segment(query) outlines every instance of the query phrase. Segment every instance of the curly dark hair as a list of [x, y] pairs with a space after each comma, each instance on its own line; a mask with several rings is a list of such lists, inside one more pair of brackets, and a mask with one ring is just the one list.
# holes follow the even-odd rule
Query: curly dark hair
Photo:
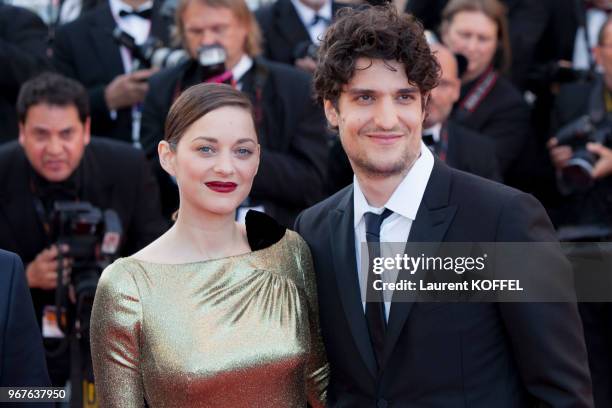
[[403, 63], [408, 80], [417, 87], [423, 96], [437, 85], [440, 68], [426, 41], [421, 23], [410, 14], [399, 14], [393, 4], [382, 6], [361, 6], [357, 8], [343, 8], [338, 12], [336, 21], [329, 27], [319, 49], [318, 63], [314, 76], [314, 84], [315, 96], [321, 103], [325, 100], [329, 100], [336, 104], [344, 85], [348, 83], [354, 74], [357, 59], [362, 57], [386, 60], [394, 60]]

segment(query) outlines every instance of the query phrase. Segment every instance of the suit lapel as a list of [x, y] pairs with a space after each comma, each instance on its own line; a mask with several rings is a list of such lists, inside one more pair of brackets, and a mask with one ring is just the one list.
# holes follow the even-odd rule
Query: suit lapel
[[287, 39], [290, 44], [297, 44], [306, 41], [311, 42], [310, 36], [292, 4], [289, 0], [279, 0], [277, 6], [279, 16], [276, 20], [276, 24], [280, 33]]
[[339, 295], [351, 332], [352, 336], [363, 359], [371, 374], [376, 378], [376, 362], [372, 348], [365, 318], [357, 274], [353, 217], [353, 191], [351, 187], [346, 193], [339, 206], [328, 215], [330, 231], [332, 254]]
[[[449, 199], [451, 176], [450, 169], [438, 159], [436, 158], [430, 178], [422, 200], [411, 228], [406, 249], [408, 250], [408, 245], [414, 252], [414, 243], [433, 243], [424, 246], [422, 250], [415, 251], [419, 254], [424, 252], [426, 256], [435, 254], [439, 245], [444, 239], [446, 233], [455, 215], [457, 209], [456, 205], [449, 205]], [[413, 302], [401, 301], [392, 304], [385, 341], [385, 354], [383, 367], [393, 351], [403, 328], [413, 306]], [[404, 278], [400, 272], [398, 280]], [[405, 252], [409, 255], [414, 255], [413, 253]]]
[[123, 74], [125, 71], [118, 46], [116, 45], [112, 36], [112, 30], [116, 27], [116, 23], [111, 13], [110, 6], [106, 5], [98, 9], [95, 13], [94, 23], [91, 28], [91, 41], [96, 50], [99, 57], [98, 59], [105, 67], [106, 74], [109, 81], [118, 75]]

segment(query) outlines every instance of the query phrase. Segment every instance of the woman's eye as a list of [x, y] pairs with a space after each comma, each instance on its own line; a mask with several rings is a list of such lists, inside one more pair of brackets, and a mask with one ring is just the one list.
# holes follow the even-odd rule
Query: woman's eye
[[210, 146], [203, 146], [198, 149], [201, 153], [210, 154], [214, 153], [214, 149]]
[[250, 149], [244, 148], [239, 148], [236, 150], [236, 154], [239, 156], [243, 156], [244, 157], [249, 156], [253, 153], [252, 152]]

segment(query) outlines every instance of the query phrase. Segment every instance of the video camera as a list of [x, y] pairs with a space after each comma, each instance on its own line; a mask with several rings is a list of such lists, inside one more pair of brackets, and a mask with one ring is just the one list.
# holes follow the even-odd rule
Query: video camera
[[586, 144], [590, 142], [608, 145], [612, 139], [612, 122], [606, 120], [596, 123], [589, 115], [585, 115], [572, 122], [560, 129], [555, 136], [559, 146], [570, 146], [573, 151], [573, 155], [561, 172], [562, 180], [569, 189], [573, 192], [583, 192], [592, 187], [594, 181], [591, 175], [595, 164], [598, 159], [597, 155], [586, 150]]
[[309, 41], [305, 41], [298, 43], [295, 47], [293, 51], [293, 55], [294, 59], [300, 59], [306, 57], [308, 57], [316, 61], [318, 57], [319, 46], [314, 44]]
[[[110, 209], [103, 211], [86, 202], [59, 201], [54, 203], [53, 211], [51, 216], [52, 226], [56, 244], [60, 248], [67, 245], [69, 252], [60, 253], [59, 260], [58, 283], [56, 291], [56, 307], [58, 323], [63, 332], [67, 334], [73, 333], [73, 328], [82, 331], [88, 330], [91, 309], [98, 281], [103, 269], [116, 259], [120, 245], [122, 229], [120, 220], [116, 212]], [[60, 312], [63, 306], [69, 311], [69, 287], [73, 287], [76, 303], [76, 313], [69, 313], [67, 321], [60, 318]], [[64, 279], [62, 271], [63, 257], [72, 258], [71, 272], [68, 279]]]

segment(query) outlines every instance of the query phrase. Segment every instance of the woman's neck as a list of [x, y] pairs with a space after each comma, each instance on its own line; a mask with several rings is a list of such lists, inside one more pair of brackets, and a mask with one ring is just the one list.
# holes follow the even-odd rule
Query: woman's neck
[[179, 212], [178, 217], [170, 232], [175, 245], [175, 253], [182, 258], [200, 260], [220, 258], [249, 252], [249, 247], [245, 229], [235, 222], [233, 214], [225, 214], [221, 215], [208, 212], [199, 212], [195, 213], [183, 207]]

